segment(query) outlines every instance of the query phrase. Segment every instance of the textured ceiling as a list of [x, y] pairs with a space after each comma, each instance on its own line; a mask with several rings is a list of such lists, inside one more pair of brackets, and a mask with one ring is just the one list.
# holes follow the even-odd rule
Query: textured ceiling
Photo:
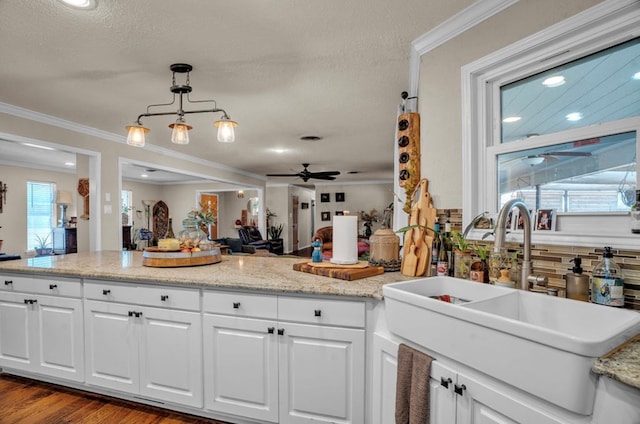
[[[474, 2], [470, 0], [407, 0], [400, 3], [380, 0], [324, 1], [319, 2], [246, 0], [242, 1], [98, 0], [95, 10], [81, 11], [64, 6], [60, 1], [22, 0], [1, 0], [0, 11], [0, 101], [123, 136], [125, 129], [150, 104], [171, 102], [169, 64], [183, 62], [195, 66], [191, 74], [192, 99], [213, 99], [239, 123], [234, 144], [217, 144], [212, 123], [218, 116], [211, 114], [189, 115], [191, 144], [184, 146], [171, 145], [169, 125], [175, 117], [152, 117], [142, 122], [151, 129], [146, 142], [260, 175], [302, 170], [302, 162], [309, 162], [311, 171], [338, 170], [343, 173], [337, 181], [392, 179], [395, 118], [401, 92], [408, 87], [410, 42]], [[324, 139], [315, 142], [301, 141], [300, 136], [317, 135]], [[271, 179], [275, 182], [296, 182], [296, 179]]]

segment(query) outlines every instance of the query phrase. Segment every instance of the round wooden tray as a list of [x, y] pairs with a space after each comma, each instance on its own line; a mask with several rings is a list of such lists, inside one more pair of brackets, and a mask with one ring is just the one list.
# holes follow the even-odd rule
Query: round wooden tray
[[152, 267], [180, 267], [206, 265], [221, 262], [221, 253], [219, 248], [211, 250], [194, 252], [165, 251], [155, 248], [146, 248], [143, 253], [143, 258], [142, 265]]

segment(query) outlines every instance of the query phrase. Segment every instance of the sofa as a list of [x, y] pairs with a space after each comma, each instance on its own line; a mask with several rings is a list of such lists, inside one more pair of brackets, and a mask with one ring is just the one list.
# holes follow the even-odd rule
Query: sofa
[[242, 241], [243, 245], [247, 245], [255, 247], [255, 249], [265, 249], [271, 251], [272, 249], [271, 242], [267, 240], [263, 239], [261, 234], [257, 227], [251, 226], [243, 226], [238, 229], [238, 233], [239, 237]]

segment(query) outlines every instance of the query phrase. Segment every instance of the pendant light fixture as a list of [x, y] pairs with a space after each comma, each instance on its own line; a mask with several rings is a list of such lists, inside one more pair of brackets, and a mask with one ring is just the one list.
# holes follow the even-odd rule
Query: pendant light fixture
[[[141, 120], [144, 117], [173, 115], [177, 115], [176, 122], [168, 126], [172, 129], [171, 141], [176, 144], [189, 144], [189, 136], [188, 132], [193, 127], [187, 123], [184, 117], [185, 114], [200, 113], [211, 113], [222, 112], [222, 117], [213, 124], [218, 128], [217, 139], [220, 142], [230, 143], [235, 141], [234, 128], [238, 125], [230, 117], [225, 110], [218, 108], [215, 100], [199, 100], [193, 101], [189, 98], [189, 94], [192, 90], [189, 73], [194, 68], [188, 64], [178, 63], [170, 65], [170, 69], [173, 73], [172, 85], [169, 90], [173, 93], [173, 99], [171, 103], [163, 104], [154, 104], [147, 106], [147, 112], [139, 115], [134, 125], [125, 127], [128, 131], [127, 144], [138, 147], [143, 147], [145, 144], [145, 134], [149, 132], [149, 129], [143, 126]], [[182, 108], [186, 97], [186, 103], [213, 103], [215, 108], [189, 111]], [[170, 112], [150, 112], [151, 108], [170, 106], [176, 104], [176, 98], [178, 101], [178, 110]], [[182, 84], [176, 84], [176, 74], [186, 74], [185, 82]]]

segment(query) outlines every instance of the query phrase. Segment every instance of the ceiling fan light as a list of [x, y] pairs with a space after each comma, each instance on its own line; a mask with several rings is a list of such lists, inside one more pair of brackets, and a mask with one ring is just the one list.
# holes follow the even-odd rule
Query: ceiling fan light
[[532, 166], [538, 165], [544, 162], [544, 157], [540, 156], [526, 156], [528, 157], [523, 157], [522, 160], [525, 164]]
[[128, 130], [127, 143], [129, 145], [137, 147], [145, 147], [145, 134], [149, 132], [149, 129], [144, 127], [139, 124], [128, 126], [125, 128]]
[[224, 116], [219, 120], [213, 123], [218, 128], [217, 137], [217, 141], [225, 143], [231, 143], [235, 141], [235, 133], [234, 129], [238, 124], [234, 121], [230, 120], [229, 116]]
[[171, 142], [175, 144], [185, 145], [189, 143], [189, 136], [188, 131], [193, 128], [185, 122], [183, 118], [179, 118], [174, 124], [170, 124], [168, 128], [172, 128]]

